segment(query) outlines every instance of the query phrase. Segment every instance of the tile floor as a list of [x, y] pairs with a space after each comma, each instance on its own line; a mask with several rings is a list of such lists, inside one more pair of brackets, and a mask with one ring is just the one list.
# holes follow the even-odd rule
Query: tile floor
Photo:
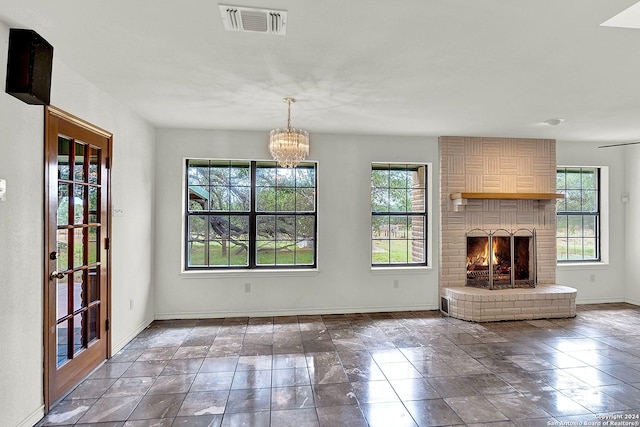
[[156, 321], [58, 403], [38, 426], [60, 425], [127, 426], [350, 426], [440, 426], [447, 425], [496, 426], [605, 425], [604, 420], [637, 422], [640, 415], [640, 307], [626, 304], [579, 305], [577, 318], [569, 319], [482, 323], [471, 323], [441, 316], [437, 311], [262, 318]]

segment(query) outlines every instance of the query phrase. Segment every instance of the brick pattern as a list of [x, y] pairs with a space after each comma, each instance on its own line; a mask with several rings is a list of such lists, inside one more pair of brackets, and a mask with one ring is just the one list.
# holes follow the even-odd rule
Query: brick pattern
[[[425, 231], [424, 222], [422, 218], [418, 218], [412, 217], [411, 221], [412, 235], [410, 236], [413, 240], [411, 242], [412, 247], [411, 254], [411, 262], [424, 262], [425, 254]], [[412, 206], [415, 211], [425, 210], [425, 172], [424, 167], [421, 167], [419, 171], [412, 174], [412, 188], [411, 192]]]
[[440, 247], [439, 284], [442, 296], [446, 288], [464, 286], [466, 279], [466, 232], [476, 228], [487, 230], [505, 229], [511, 231], [536, 228], [537, 250], [537, 277], [539, 285], [556, 283], [556, 223], [555, 200], [468, 200], [464, 211], [454, 212], [450, 193], [461, 192], [497, 192], [556, 193], [556, 153], [555, 140], [544, 139], [462, 137], [439, 137], [440, 163]]
[[449, 315], [459, 319], [478, 322], [556, 318], [576, 317], [576, 300], [577, 290], [573, 288], [559, 285], [542, 285], [532, 289], [507, 289], [498, 291], [467, 287], [451, 287], [444, 290], [443, 297], [448, 299]]

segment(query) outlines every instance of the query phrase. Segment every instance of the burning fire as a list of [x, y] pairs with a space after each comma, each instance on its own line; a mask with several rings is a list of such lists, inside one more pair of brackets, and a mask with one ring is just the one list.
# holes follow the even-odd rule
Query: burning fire
[[[475, 256], [467, 257], [467, 265], [488, 266], [489, 258], [489, 245], [488, 240], [484, 247], [484, 251], [479, 251]], [[492, 241], [491, 257], [493, 265], [497, 265], [499, 262], [497, 254], [497, 239]]]

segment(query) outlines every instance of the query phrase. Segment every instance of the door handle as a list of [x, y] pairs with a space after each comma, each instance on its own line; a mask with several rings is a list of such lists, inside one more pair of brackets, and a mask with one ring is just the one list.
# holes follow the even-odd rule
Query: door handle
[[50, 275], [50, 280], [55, 281], [53, 280], [59, 279], [63, 279], [66, 275], [66, 274], [61, 272], [55, 271], [53, 271]]

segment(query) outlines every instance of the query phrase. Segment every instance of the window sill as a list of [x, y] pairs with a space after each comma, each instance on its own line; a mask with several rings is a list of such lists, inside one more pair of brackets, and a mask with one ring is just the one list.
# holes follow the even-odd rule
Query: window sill
[[226, 278], [227, 277], [308, 277], [313, 277], [319, 274], [319, 268], [311, 268], [309, 269], [243, 269], [221, 270], [182, 270], [180, 274], [183, 278], [188, 279]]
[[405, 274], [426, 273], [430, 273], [434, 270], [433, 267], [427, 266], [401, 266], [403, 267], [397, 266], [399, 267], [371, 267], [371, 274]]
[[594, 270], [601, 269], [606, 269], [610, 267], [610, 264], [606, 262], [570, 262], [566, 263], [557, 263], [557, 269], [564, 271], [578, 271], [584, 269]]

